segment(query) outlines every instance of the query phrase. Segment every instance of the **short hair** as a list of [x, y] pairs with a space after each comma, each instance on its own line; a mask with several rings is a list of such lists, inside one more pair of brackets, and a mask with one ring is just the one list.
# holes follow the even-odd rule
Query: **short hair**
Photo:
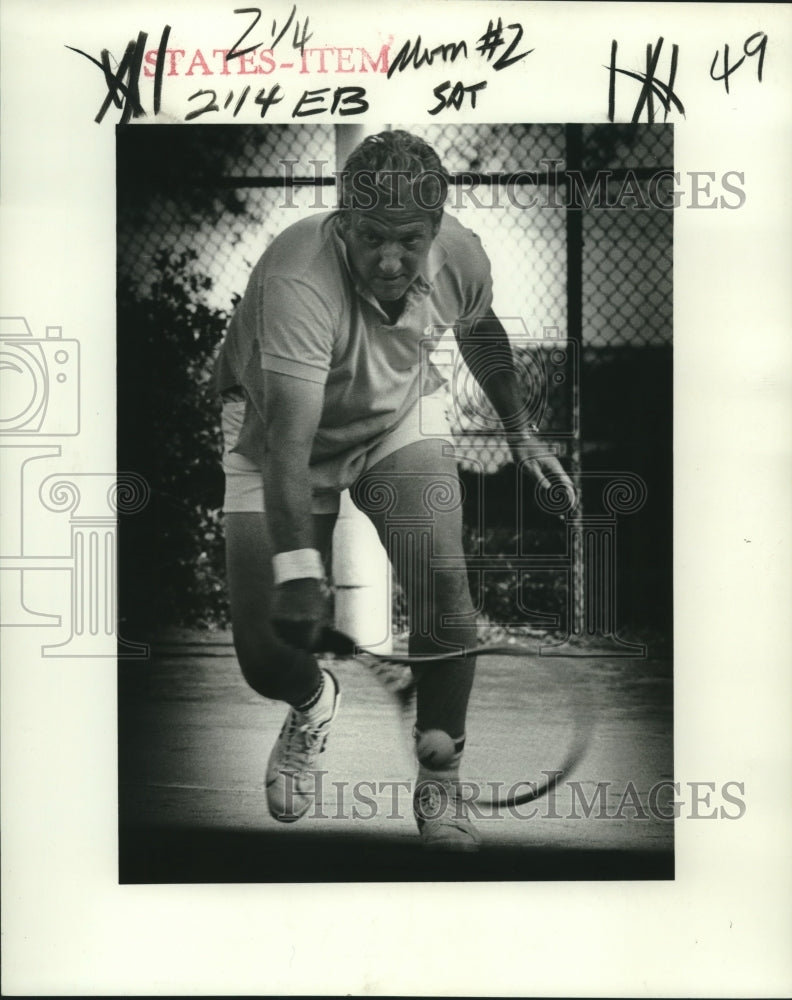
[[440, 218], [448, 193], [450, 178], [435, 150], [421, 138], [403, 130], [390, 130], [366, 137], [349, 155], [340, 177], [339, 190], [339, 206], [341, 210], [373, 208], [381, 199], [388, 199], [390, 207], [399, 207], [408, 200]]

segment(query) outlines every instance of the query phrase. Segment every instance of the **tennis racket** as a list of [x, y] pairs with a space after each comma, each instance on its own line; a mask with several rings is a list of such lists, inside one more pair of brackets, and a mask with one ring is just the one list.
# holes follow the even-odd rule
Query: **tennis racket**
[[[430, 665], [466, 657], [497, 656], [519, 658], [530, 664], [536, 655], [535, 650], [519, 643], [477, 645], [463, 652], [428, 654], [430, 655], [380, 654], [362, 649], [347, 635], [327, 626], [322, 633], [321, 652], [343, 659], [354, 659], [371, 671], [386, 691], [390, 694], [406, 735], [411, 741], [416, 695], [416, 684], [410, 666]], [[579, 708], [571, 714], [567, 745], [560, 764], [551, 770], [542, 771], [542, 780], [521, 781], [516, 786], [526, 790], [484, 800], [481, 804], [499, 808], [512, 808], [541, 798], [572, 773], [586, 754], [594, 726], [592, 713]]]

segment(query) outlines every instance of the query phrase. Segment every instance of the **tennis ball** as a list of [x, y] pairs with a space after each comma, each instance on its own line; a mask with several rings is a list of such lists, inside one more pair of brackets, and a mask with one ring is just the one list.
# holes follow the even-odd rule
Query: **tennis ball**
[[455, 741], [445, 732], [438, 729], [431, 729], [417, 735], [416, 751], [419, 762], [424, 766], [434, 769], [438, 769], [448, 766], [452, 761], [456, 753]]

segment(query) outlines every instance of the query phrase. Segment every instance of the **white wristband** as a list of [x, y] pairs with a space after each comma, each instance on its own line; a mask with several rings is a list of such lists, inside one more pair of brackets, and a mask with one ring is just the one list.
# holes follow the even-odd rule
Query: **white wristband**
[[307, 578], [324, 579], [325, 574], [322, 560], [318, 551], [310, 548], [295, 550], [275, 554], [272, 560], [275, 584], [280, 585], [291, 580]]

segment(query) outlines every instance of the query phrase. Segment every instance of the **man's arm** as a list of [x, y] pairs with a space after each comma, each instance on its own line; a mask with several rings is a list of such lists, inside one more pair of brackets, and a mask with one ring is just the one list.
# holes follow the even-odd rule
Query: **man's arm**
[[314, 543], [309, 466], [311, 453], [323, 406], [324, 389], [321, 384], [274, 372], [264, 371], [264, 391], [266, 402], [266, 432], [267, 454], [263, 470], [267, 514], [274, 549], [278, 553], [314, 547]]
[[319, 640], [326, 613], [326, 603], [323, 591], [321, 558], [315, 548], [312, 506], [312, 489], [309, 469], [311, 453], [323, 406], [324, 390], [322, 385], [295, 377], [272, 372], [264, 372], [267, 452], [262, 472], [268, 525], [275, 554], [273, 562], [276, 584], [272, 612], [273, 624], [283, 639], [293, 645], [312, 650]]
[[557, 458], [549, 452], [547, 446], [537, 439], [526, 410], [524, 394], [516, 374], [512, 350], [507, 333], [497, 317], [491, 312], [476, 323], [460, 328], [456, 337], [464, 361], [492, 404], [501, 420], [515, 464], [523, 464], [544, 489], [550, 487], [548, 476], [563, 484], [574, 502], [575, 492], [572, 483]]

